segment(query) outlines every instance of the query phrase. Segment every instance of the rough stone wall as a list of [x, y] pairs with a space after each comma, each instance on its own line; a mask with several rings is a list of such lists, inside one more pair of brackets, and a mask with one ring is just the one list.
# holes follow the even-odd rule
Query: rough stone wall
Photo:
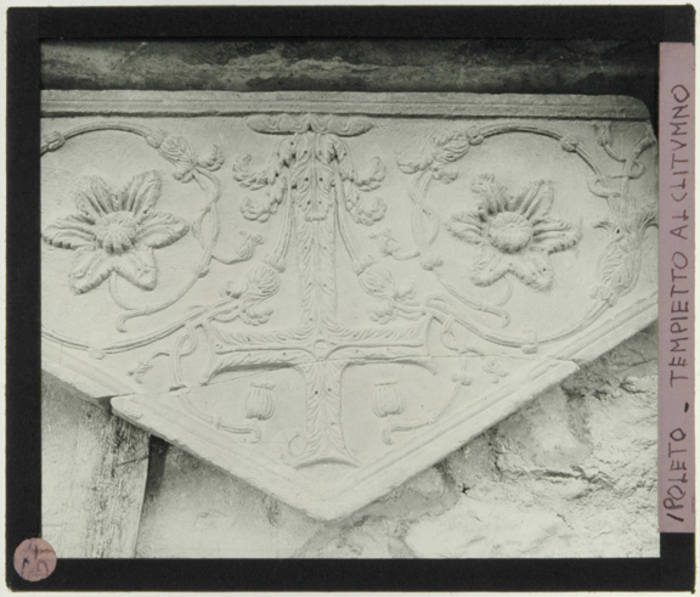
[[[259, 491], [158, 440], [153, 440], [148, 484], [137, 546], [138, 557], [567, 557], [657, 556], [656, 518], [656, 327], [638, 334], [444, 460], [346, 520], [330, 523], [316, 522]], [[43, 84], [45, 88], [200, 89], [257, 90], [296, 89], [586, 93], [630, 94], [647, 101], [654, 115], [655, 57], [653, 48], [629, 42], [499, 42], [486, 47], [481, 41], [429, 42], [418, 50], [409, 42], [315, 42], [311, 45], [276, 42], [265, 44], [209, 42], [185, 44], [138, 42], [102, 42], [96, 45], [51, 43], [44, 46]], [[44, 393], [44, 413], [62, 412], [56, 422], [44, 425], [45, 446], [52, 446], [51, 462], [70, 457], [70, 432], [60, 421], [94, 408], [49, 385]]]

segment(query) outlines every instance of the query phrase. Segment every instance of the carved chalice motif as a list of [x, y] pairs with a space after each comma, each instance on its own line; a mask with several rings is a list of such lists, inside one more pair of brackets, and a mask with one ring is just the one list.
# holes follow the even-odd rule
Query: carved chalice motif
[[188, 231], [188, 224], [177, 216], [163, 212], [153, 211], [161, 193], [161, 180], [155, 170], [138, 175], [123, 189], [117, 192], [110, 188], [104, 180], [93, 176], [86, 187], [77, 194], [76, 204], [79, 214], [60, 219], [45, 228], [42, 234], [44, 241], [56, 247], [75, 250], [77, 254], [69, 278], [71, 288], [78, 294], [86, 292], [97, 287], [114, 272], [143, 290], [153, 290], [157, 282], [157, 268], [152, 249], [168, 246], [183, 237]]
[[546, 181], [534, 181], [518, 196], [508, 195], [503, 188], [497, 185], [493, 175], [483, 175], [474, 182], [472, 191], [482, 198], [476, 212], [463, 211], [453, 214], [447, 225], [450, 232], [457, 238], [479, 246], [480, 250], [473, 264], [471, 278], [474, 284], [481, 286], [491, 285], [509, 272], [526, 284], [540, 291], [547, 290], [552, 286], [554, 274], [548, 255], [574, 247], [580, 239], [580, 232], [571, 225], [550, 215], [553, 198], [551, 186]]

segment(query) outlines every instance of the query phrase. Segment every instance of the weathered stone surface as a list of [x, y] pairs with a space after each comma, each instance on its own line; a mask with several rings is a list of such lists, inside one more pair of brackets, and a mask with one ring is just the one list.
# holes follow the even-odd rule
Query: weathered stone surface
[[656, 520], [656, 329], [655, 325], [568, 379], [561, 389], [549, 391], [528, 406], [448, 458], [447, 465], [465, 495], [456, 508], [443, 515], [424, 519], [410, 529], [406, 543], [421, 557], [648, 557], [659, 554]]
[[52, 545], [59, 558], [130, 558], [135, 556], [148, 469], [148, 434], [103, 409], [79, 398], [74, 389], [50, 375], [45, 374], [42, 379], [42, 537]]
[[288, 557], [316, 531], [318, 523], [231, 476], [175, 448], [170, 448], [161, 456], [164, 460], [156, 486], [150, 485], [146, 497], [136, 557], [168, 557], [217, 558], [222, 557], [281, 558]]
[[632, 95], [653, 106], [657, 77], [657, 47], [651, 42], [612, 40], [400, 40], [382, 39], [284, 40], [188, 40], [146, 41], [102, 40], [98, 41], [48, 40], [42, 44], [42, 86], [46, 89], [104, 89], [274, 91], [450, 91], [488, 93], [568, 93]]
[[[162, 93], [53, 93], [46, 94], [42, 226], [46, 249], [43, 263], [45, 367], [97, 399], [108, 398], [121, 416], [318, 518], [346, 517], [434, 463], [653, 320], [656, 312], [655, 237], [646, 233], [655, 220], [654, 140], [642, 105], [624, 98], [423, 95]], [[532, 462], [515, 462], [516, 470], [532, 472], [587, 460], [590, 447], [573, 433], [542, 443], [519, 424], [506, 437], [508, 451], [536, 450]], [[555, 401], [543, 407], [542, 426], [567, 424], [568, 412]]]
[[437, 522], [429, 521], [412, 529], [408, 543], [419, 556], [449, 558], [541, 557], [554, 553], [570, 556], [569, 543], [564, 522], [553, 513], [532, 507], [505, 505], [499, 503], [487, 504], [465, 497], [456, 508]]

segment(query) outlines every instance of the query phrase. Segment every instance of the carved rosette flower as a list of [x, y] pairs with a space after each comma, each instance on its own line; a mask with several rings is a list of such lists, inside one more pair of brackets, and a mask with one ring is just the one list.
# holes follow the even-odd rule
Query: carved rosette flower
[[143, 290], [152, 290], [157, 284], [157, 270], [153, 250], [167, 246], [182, 238], [188, 232], [188, 225], [180, 218], [169, 213], [153, 211], [161, 193], [161, 182], [157, 172], [151, 171], [137, 176], [122, 190], [115, 192], [99, 177], [90, 178], [87, 185], [77, 194], [76, 205], [79, 213], [59, 220], [45, 228], [42, 234], [44, 241], [56, 247], [75, 250], [77, 254], [69, 279], [71, 287], [76, 293], [84, 293], [98, 286], [114, 272]]
[[580, 232], [571, 225], [550, 215], [553, 198], [551, 186], [545, 180], [531, 183], [524, 192], [516, 196], [508, 195], [502, 187], [497, 186], [494, 175], [485, 175], [478, 178], [472, 188], [481, 200], [476, 212], [459, 212], [452, 215], [448, 228], [455, 237], [479, 246], [480, 250], [474, 262], [471, 277], [475, 285], [489, 286], [508, 273], [512, 273], [526, 284], [538, 290], [546, 290], [552, 287], [553, 271], [548, 255], [574, 247], [580, 239]]

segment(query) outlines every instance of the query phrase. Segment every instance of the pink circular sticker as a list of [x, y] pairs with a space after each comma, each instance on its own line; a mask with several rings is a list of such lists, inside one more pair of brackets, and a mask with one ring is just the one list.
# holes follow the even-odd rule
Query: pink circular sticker
[[24, 579], [31, 582], [43, 580], [52, 574], [56, 567], [57, 561], [57, 556], [51, 545], [42, 539], [38, 538], [31, 538], [23, 541], [16, 549], [14, 555], [14, 567], [18, 574]]

